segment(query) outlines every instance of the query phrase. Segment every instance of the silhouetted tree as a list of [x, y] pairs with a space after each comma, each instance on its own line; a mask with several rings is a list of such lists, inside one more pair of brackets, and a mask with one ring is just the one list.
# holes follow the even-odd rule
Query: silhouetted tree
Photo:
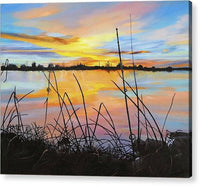
[[106, 67], [110, 67], [110, 62], [108, 61], [107, 60]]
[[51, 62], [48, 66], [48, 68], [53, 68], [54, 66]]
[[81, 63], [78, 65], [76, 66], [82, 67], [86, 66]]
[[36, 63], [34, 61], [32, 64], [32, 68], [36, 68]]
[[11, 70], [14, 70], [18, 68], [15, 64], [8, 64], [7, 68]]
[[170, 72], [174, 69], [173, 68], [169, 66], [170, 67], [165, 68], [168, 69], [166, 70]]
[[24, 64], [20, 66], [21, 69], [25, 69], [26, 67], [26, 65]]
[[143, 66], [141, 65], [138, 66], [139, 69], [143, 69]]
[[118, 68], [122, 67], [121, 66], [119, 62], [116, 67]]
[[60, 65], [55, 65], [55, 69], [60, 69], [61, 68]]
[[39, 64], [38, 67], [39, 71], [40, 70], [44, 69], [44, 66]]
[[10, 60], [6, 59], [5, 64], [5, 66], [8, 66], [9, 65], [9, 61]]

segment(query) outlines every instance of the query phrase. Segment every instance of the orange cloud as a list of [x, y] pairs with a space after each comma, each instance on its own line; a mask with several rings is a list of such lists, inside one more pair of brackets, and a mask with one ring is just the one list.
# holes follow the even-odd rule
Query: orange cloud
[[[164, 67], [168, 66], [177, 67], [187, 67], [189, 66], [189, 62], [187, 61], [176, 61], [164, 60], [166, 61], [162, 60], [161, 61], [155, 60], [148, 60], [136, 59], [135, 61], [134, 59], [135, 65], [142, 65], [146, 67], [153, 67], [151, 66], [160, 67]], [[132, 65], [132, 61], [129, 59], [125, 60], [123, 60], [123, 63], [126, 65]]]
[[[136, 59], [138, 60], [134, 60], [136, 66], [137, 65], [142, 65], [146, 67], [158, 66], [159, 65], [163, 64], [167, 64], [171, 61], [162, 61], [148, 60], [144, 60]], [[127, 60], [123, 62], [127, 65], [132, 65], [132, 61], [131, 60]]]
[[30, 53], [33, 52], [40, 52], [41, 53], [42, 52], [43, 53], [56, 52], [52, 50], [6, 50], [4, 49], [0, 52], [9, 52], [16, 53], [20, 53], [27, 52], [25, 53], [30, 52]]
[[[65, 12], [62, 11], [67, 4], [61, 5], [63, 4], [56, 4], [52, 6], [46, 4], [44, 7], [31, 9], [31, 10], [19, 12], [13, 15], [19, 19], [29, 18], [29, 21], [24, 21], [20, 20], [14, 24], [18, 26], [31, 27], [33, 26], [45, 32], [56, 33], [61, 33], [67, 35], [86, 36], [91, 35], [95, 35], [98, 33], [104, 34], [107, 33], [113, 33], [114, 28], [120, 27], [121, 34], [128, 32], [126, 26], [129, 22], [129, 14], [132, 14], [133, 19], [138, 19], [158, 7], [158, 4], [153, 2], [148, 3], [148, 2], [143, 3], [141, 2], [125, 2], [121, 3], [113, 3], [113, 5], [91, 11], [89, 14], [83, 14], [79, 19], [76, 14], [72, 14], [78, 19], [74, 19], [73, 26], [71, 24], [72, 20], [70, 16], [67, 11]], [[65, 18], [59, 19], [60, 20], [52, 18], [47, 20], [41, 19], [34, 20], [31, 18], [38, 18], [58, 13], [58, 9]], [[134, 27], [133, 33], [141, 32], [141, 26], [143, 26], [143, 23], [137, 21]], [[73, 4], [71, 8], [76, 8], [80, 6], [80, 5]], [[41, 16], [38, 12], [42, 11]]]
[[188, 62], [183, 62], [185, 63], [178, 64], [174, 64], [173, 67], [186, 67], [190, 66]]
[[[144, 2], [146, 3], [138, 2], [122, 2], [124, 3], [119, 3], [107, 8], [102, 9], [95, 11], [91, 14], [89, 14], [84, 17], [80, 20], [81, 25], [82, 26], [77, 29], [78, 33], [85, 34], [85, 32], [88, 33], [96, 33], [97, 31], [101, 33], [108, 32], [113, 32], [113, 28], [118, 27], [120, 27], [120, 31], [122, 35], [125, 32], [127, 32], [127, 28], [120, 25], [126, 25], [124, 24], [129, 23], [129, 14], [132, 14], [133, 19], [137, 19], [150, 12], [154, 10], [158, 6], [157, 4], [152, 2], [150, 3]], [[137, 28], [139, 30], [133, 30], [133, 33], [138, 33], [140, 29], [136, 27], [133, 29]]]
[[61, 8], [62, 7], [55, 4], [48, 4], [39, 8], [35, 8], [25, 11], [17, 12], [13, 15], [17, 18], [20, 19], [33, 19], [37, 18], [50, 16], [56, 14], [60, 12]]
[[34, 44], [39, 43], [41, 43], [42, 46], [44, 43], [49, 43], [50, 47], [53, 44], [58, 44], [58, 45], [60, 44], [67, 45], [74, 42], [78, 42], [79, 38], [78, 37], [64, 38], [64, 39], [62, 38], [46, 36], [47, 35], [43, 36], [41, 35], [33, 36], [25, 34], [13, 34], [1, 33], [1, 37], [6, 39], [10, 39], [14, 40], [21, 41], [29, 42]]
[[[150, 51], [132, 51], [134, 52], [126, 51], [121, 51], [121, 54], [135, 54], [146, 53], [150, 53]], [[111, 55], [118, 54], [118, 52], [114, 51], [109, 51], [107, 52], [106, 53], [106, 54]]]

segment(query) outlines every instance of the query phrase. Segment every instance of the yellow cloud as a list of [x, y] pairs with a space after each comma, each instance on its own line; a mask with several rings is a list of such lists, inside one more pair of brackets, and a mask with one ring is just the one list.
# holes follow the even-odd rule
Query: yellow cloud
[[53, 37], [47, 36], [32, 36], [24, 34], [10, 34], [2, 33], [1, 36], [2, 38], [20, 41], [28, 42], [38, 46], [52, 49], [52, 52], [54, 52], [60, 55], [70, 57], [89, 58], [95, 61], [96, 63], [96, 60], [107, 60], [111, 61], [115, 60], [116, 62], [117, 57], [106, 56], [102, 55], [105, 53], [105, 49], [96, 48], [102, 46], [102, 43], [106, 42], [111, 41], [114, 39], [115, 35], [113, 34], [103, 34], [99, 35], [80, 38], [76, 37], [64, 38]]
[[163, 52], [168, 52], [170, 50], [166, 49], [163, 49]]
[[166, 44], [173, 45], [188, 45], [189, 43], [189, 41], [187, 40], [182, 40], [180, 41], [170, 42]]

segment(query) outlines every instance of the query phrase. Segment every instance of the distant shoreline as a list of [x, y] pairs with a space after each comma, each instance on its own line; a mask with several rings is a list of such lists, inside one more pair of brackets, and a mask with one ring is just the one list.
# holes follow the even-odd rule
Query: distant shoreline
[[[99, 66], [88, 66], [80, 65], [68, 67], [62, 67], [58, 66], [50, 67], [37, 66], [37, 67], [28, 66], [24, 66], [18, 67], [15, 65], [11, 65], [7, 66], [1, 66], [1, 71], [56, 71], [63, 70], [67, 71], [74, 70], [99, 70], [114, 71], [122, 69], [118, 66], [113, 67]], [[153, 67], [145, 67], [141, 66], [135, 67], [128, 66], [123, 66], [123, 69], [126, 70], [131, 70], [150, 71], [154, 71], [152, 72], [161, 71], [165, 71], [169, 72], [176, 71], [190, 71], [193, 69], [190, 67], [179, 67], [181, 68], [175, 67], [167, 67], [163, 68]]]

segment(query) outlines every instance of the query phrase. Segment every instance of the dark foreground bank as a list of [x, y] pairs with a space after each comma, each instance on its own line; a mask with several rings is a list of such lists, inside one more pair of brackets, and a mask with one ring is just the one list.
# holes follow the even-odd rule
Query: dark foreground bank
[[94, 148], [86, 148], [79, 151], [69, 152], [64, 144], [57, 146], [50, 144], [49, 142], [37, 137], [29, 139], [23, 136], [8, 132], [8, 131], [1, 132], [1, 174], [23, 174], [56, 175], [80, 175], [103, 176], [144, 176], [148, 177], [152, 176], [159, 177], [191, 177], [191, 134], [179, 132], [170, 133], [169, 138], [171, 141], [171, 145], [166, 144], [158, 147], [154, 141], [150, 140], [142, 141], [140, 149], [140, 154], [138, 157], [130, 158], [120, 158], [111, 153], [112, 151]]

